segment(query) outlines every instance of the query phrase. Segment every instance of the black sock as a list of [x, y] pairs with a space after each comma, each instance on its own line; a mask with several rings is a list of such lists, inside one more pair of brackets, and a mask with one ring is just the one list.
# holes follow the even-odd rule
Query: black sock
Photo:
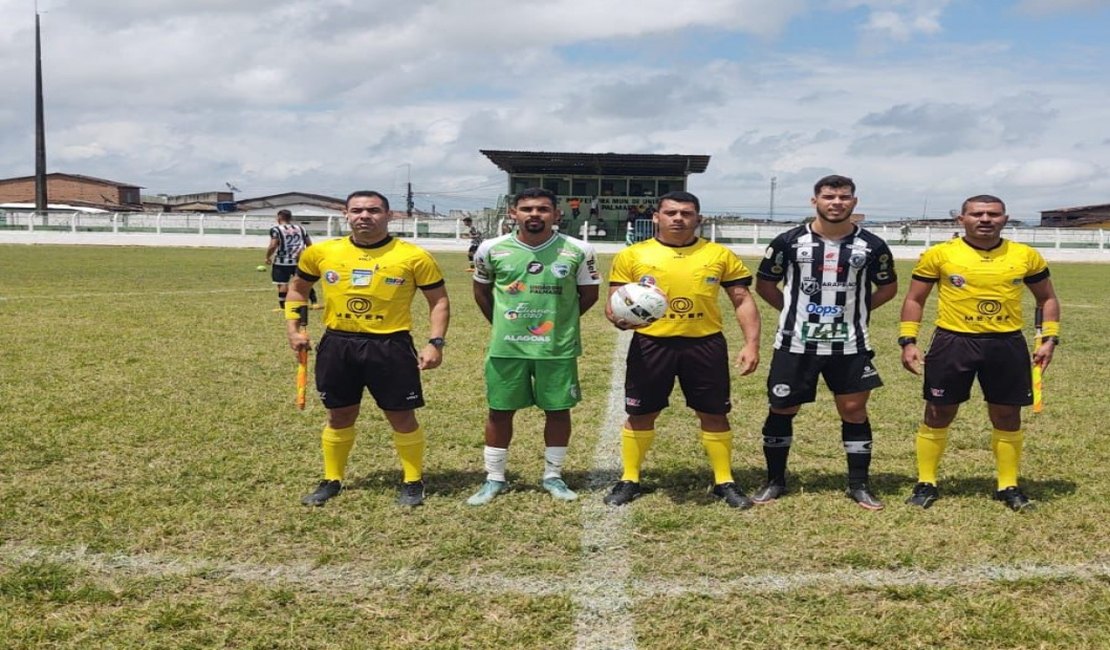
[[318, 302], [317, 295], [314, 288], [310, 290], [309, 299], [311, 304], [315, 304]]
[[767, 466], [767, 482], [785, 486], [785, 478], [787, 462], [793, 435], [792, 421], [795, 415], [779, 414], [769, 411], [763, 427], [763, 450]]
[[279, 307], [284, 309], [286, 300], [287, 292], [280, 292], [279, 290], [278, 295]]
[[842, 437], [847, 459], [849, 487], [856, 487], [868, 481], [872, 449], [872, 429], [868, 419], [862, 423], [851, 423], [842, 421]]

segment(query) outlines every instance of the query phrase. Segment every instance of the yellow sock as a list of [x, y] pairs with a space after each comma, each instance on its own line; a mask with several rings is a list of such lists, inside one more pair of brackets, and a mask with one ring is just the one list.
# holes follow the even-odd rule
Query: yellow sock
[[321, 437], [324, 462], [324, 479], [329, 480], [343, 480], [349, 455], [355, 441], [355, 430], [354, 426], [338, 429], [325, 426]]
[[409, 482], [421, 480], [426, 440], [423, 428], [419, 426], [414, 431], [406, 433], [393, 432], [394, 444], [402, 465], [404, 481]]
[[626, 428], [622, 428], [621, 447], [621, 453], [623, 468], [622, 480], [640, 482], [640, 470], [648, 452], [652, 445], [655, 435], [655, 430], [634, 431]]
[[1024, 434], [1023, 430], [1011, 431], [1005, 431], [993, 429], [991, 439], [991, 447], [996, 459], [997, 469], [997, 485], [999, 490], [1018, 485], [1018, 470], [1023, 444]]
[[937, 484], [937, 470], [942, 456], [946, 447], [948, 438], [948, 427], [940, 428], [932, 428], [922, 423], [917, 432], [915, 441], [918, 470], [918, 482]]
[[731, 467], [732, 431], [716, 432], [701, 431], [700, 436], [702, 444], [706, 451], [710, 465], [713, 471], [715, 484], [733, 482]]

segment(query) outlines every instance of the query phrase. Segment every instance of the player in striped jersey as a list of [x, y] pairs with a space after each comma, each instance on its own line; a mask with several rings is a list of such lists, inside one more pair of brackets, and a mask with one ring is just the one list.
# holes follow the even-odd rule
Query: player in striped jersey
[[[1001, 233], [1009, 218], [1003, 201], [993, 195], [978, 195], [965, 200], [958, 219], [966, 234], [926, 249], [912, 271], [911, 282], [902, 306], [898, 343], [902, 346], [902, 365], [918, 375], [924, 362], [923, 396], [926, 402], [923, 420], [915, 437], [919, 478], [907, 503], [927, 509], [938, 499], [937, 470], [948, 439], [948, 430], [961, 404], [969, 399], [972, 382], [978, 377], [992, 426], [991, 445], [997, 464], [997, 490], [994, 496], [1016, 512], [1029, 508], [1033, 503], [1018, 487], [1018, 467], [1024, 439], [1020, 408], [1032, 404], [1031, 362], [1022, 331], [1022, 286], [1027, 287], [1044, 313], [1043, 338], [1031, 361], [1047, 369], [1058, 341], [1060, 308], [1045, 260], [1033, 247], [1003, 239]], [[917, 336], [926, 300], [935, 285], [938, 289], [936, 329], [924, 358], [917, 344]]]
[[[272, 281], [277, 287], [279, 307], [276, 311], [284, 310], [289, 281], [295, 273], [300, 256], [312, 242], [304, 226], [292, 223], [292, 212], [286, 208], [277, 212], [276, 225], [269, 228], [270, 242], [266, 252], [265, 263], [272, 266], [271, 273]], [[317, 297], [314, 287], [310, 293], [309, 300], [313, 309], [317, 309]]]
[[898, 289], [892, 255], [885, 241], [851, 222], [850, 217], [858, 201], [853, 180], [833, 174], [817, 181], [811, 201], [816, 211], [815, 221], [780, 234], [769, 245], [757, 273], [756, 292], [780, 313], [767, 385], [770, 409], [763, 427], [764, 453], [767, 464], [767, 483], [751, 497], [756, 504], [770, 503], [786, 492], [786, 462], [793, 439], [793, 419], [803, 404], [815, 401], [818, 379], [822, 376], [833, 395], [841, 421], [841, 436], [848, 464], [848, 496], [865, 509], [880, 510], [884, 506], [868, 486], [873, 433], [866, 409], [871, 390], [883, 385], [873, 362], [868, 327], [871, 311], [894, 298]]

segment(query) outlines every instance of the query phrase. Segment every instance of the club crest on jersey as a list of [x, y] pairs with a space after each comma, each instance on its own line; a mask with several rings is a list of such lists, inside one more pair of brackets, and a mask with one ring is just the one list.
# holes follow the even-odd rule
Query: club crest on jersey
[[862, 267], [866, 264], [867, 258], [866, 253], [862, 251], [853, 251], [849, 258], [849, 265], [853, 268], [857, 269]]
[[812, 260], [813, 254], [811, 248], [799, 248], [797, 251], [797, 259], [800, 261], [808, 261]]
[[643, 275], [645, 276], [641, 276], [637, 283], [648, 286], [655, 286], [657, 283], [656, 279], [652, 276], [648, 275]]
[[339, 275], [335, 270], [329, 270], [324, 273], [324, 279], [326, 283], [335, 285], [339, 280]]
[[511, 295], [517, 294], [527, 290], [527, 285], [518, 280], [511, 283], [504, 288], [505, 292]]
[[569, 275], [571, 270], [570, 265], [557, 262], [552, 264], [551, 269], [553, 275], [558, 278], [565, 278]]
[[952, 286], [959, 288], [965, 286], [966, 280], [963, 276], [955, 274], [949, 276], [949, 281]]
[[820, 283], [814, 278], [803, 278], [800, 287], [802, 292], [807, 295], [814, 295], [820, 291]]

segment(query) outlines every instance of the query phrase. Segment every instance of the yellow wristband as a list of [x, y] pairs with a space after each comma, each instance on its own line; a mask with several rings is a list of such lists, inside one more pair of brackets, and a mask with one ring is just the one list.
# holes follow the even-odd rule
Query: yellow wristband
[[1042, 324], [1042, 336], [1059, 336], [1060, 329], [1060, 325], [1058, 321], [1044, 321]]
[[921, 325], [919, 321], [901, 321], [899, 324], [899, 337], [910, 337], [917, 338], [919, 331]]
[[285, 303], [285, 319], [288, 321], [294, 321], [299, 320], [300, 316], [299, 309], [308, 305], [307, 301], [286, 301]]

